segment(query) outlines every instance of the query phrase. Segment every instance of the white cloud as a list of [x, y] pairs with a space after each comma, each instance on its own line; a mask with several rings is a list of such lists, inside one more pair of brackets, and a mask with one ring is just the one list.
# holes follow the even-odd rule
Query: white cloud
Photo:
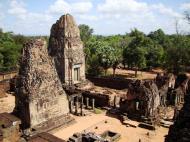
[[92, 15], [83, 14], [81, 15], [77, 15], [77, 17], [78, 17], [82, 20], [95, 21], [100, 20], [98, 19], [101, 19], [96, 16]]
[[[6, 14], [12, 15], [16, 17], [15, 21], [7, 27], [10, 30], [14, 31], [15, 33], [28, 34], [49, 34], [50, 29], [53, 23], [58, 19], [60, 15], [67, 13], [72, 13], [81, 20], [87, 20], [87, 19], [91, 21], [97, 20], [96, 16], [85, 14], [86, 13], [92, 8], [92, 3], [88, 0], [81, 0], [76, 2], [70, 3], [65, 2], [67, 1], [61, 0], [57, 0], [54, 4], [50, 5], [48, 11], [37, 13], [33, 11], [29, 12], [26, 8], [26, 6], [23, 0], [12, 0], [9, 2], [9, 6], [8, 13]], [[1, 15], [0, 13], [0, 17], [1, 19]]]
[[51, 5], [48, 12], [55, 14], [66, 13], [70, 13], [71, 11], [70, 5], [68, 3], [63, 0], [58, 0], [52, 5]]
[[13, 0], [11, 0], [9, 4], [10, 4], [10, 8], [8, 10], [8, 14], [15, 16], [17, 19], [16, 18], [14, 22], [10, 27], [10, 24], [8, 28], [16, 33], [38, 34], [42, 34], [46, 33], [43, 31], [49, 31], [50, 27], [50, 23], [52, 23], [52, 16], [44, 12], [42, 13], [29, 12], [25, 7], [25, 3], [24, 5], [23, 1]]
[[24, 4], [21, 2], [16, 1], [18, 0], [11, 0], [10, 3], [10, 10], [9, 8], [8, 13], [16, 16], [22, 19], [26, 18], [27, 11], [24, 7]]
[[[158, 28], [162, 28], [164, 30], [168, 33], [175, 33], [175, 17], [180, 17], [179, 19], [182, 19], [179, 14], [176, 9], [173, 9], [161, 3], [156, 5], [157, 4], [149, 4], [145, 2], [138, 0], [99, 0], [98, 3], [91, 0], [58, 0], [52, 1], [54, 2], [45, 8], [43, 12], [30, 11], [26, 8], [30, 6], [25, 4], [26, 0], [10, 0], [6, 3], [9, 3], [8, 13], [3, 11], [0, 6], [0, 27], [3, 22], [2, 18], [5, 13], [6, 18], [12, 14], [15, 18], [11, 24], [6, 24], [4, 27], [7, 25], [7, 29], [16, 32], [14, 33], [29, 34], [49, 34], [50, 29], [52, 24], [62, 15], [66, 13], [70, 13], [77, 19], [77, 23], [86, 24], [94, 28], [97, 34], [115, 34], [128, 32], [135, 27], [147, 33]], [[180, 6], [187, 9], [188, 4], [184, 4]], [[186, 27], [182, 24], [180, 24], [181, 27]], [[98, 7], [93, 8], [93, 4]]]
[[[105, 0], [105, 2], [98, 5], [97, 10], [102, 13], [107, 15], [109, 14], [114, 15], [112, 14], [121, 15], [125, 15], [129, 17], [133, 15], [139, 15], [139, 17], [144, 17], [145, 14], [146, 16], [154, 14], [156, 12], [160, 12], [158, 13], [163, 14], [167, 16], [176, 17], [181, 17], [181, 15], [169, 7], [167, 7], [164, 5], [160, 3], [161, 4], [155, 4], [151, 5], [144, 2], [140, 2], [136, 0]], [[155, 11], [156, 10], [158, 11]]]
[[148, 10], [148, 5], [146, 3], [142, 2], [138, 2], [134, 0], [105, 0], [105, 3], [101, 4], [98, 5], [98, 11], [102, 12], [103, 13], [117, 13], [122, 14], [123, 12], [123, 14], [127, 12], [147, 12]]
[[164, 15], [173, 17], [180, 18], [181, 16], [182, 15], [176, 12], [171, 8], [167, 7], [164, 5], [160, 3], [160, 4], [153, 5], [151, 6], [152, 10], [158, 10], [159, 13]]
[[183, 10], [190, 10], [190, 3], [185, 3], [181, 4], [180, 8]]
[[93, 6], [91, 2], [87, 1], [85, 2], [79, 2], [71, 4], [71, 8], [74, 13], [84, 14], [85, 13], [89, 12], [92, 8]]
[[107, 19], [107, 21], [106, 22], [116, 28], [115, 32], [116, 33], [118, 29], [118, 24], [120, 28], [126, 29], [130, 29], [135, 27], [142, 30], [147, 33], [147, 31], [156, 30], [157, 28], [161, 28], [169, 32], [167, 33], [172, 33], [175, 29], [175, 22], [174, 24], [175, 18], [180, 19], [182, 19], [182, 14], [177, 12], [168, 6], [165, 5], [161, 3], [157, 4], [148, 4], [148, 3], [136, 0], [103, 0], [103, 2], [99, 3], [97, 7], [97, 10], [100, 14], [99, 18], [103, 19]]
[[[140, 26], [144, 26], [142, 25], [147, 22], [147, 18], [151, 23], [154, 19], [154, 16], [147, 3], [143, 2], [139, 2], [135, 0], [105, 0], [104, 3], [102, 3], [98, 4], [97, 8], [98, 12], [102, 13], [100, 15], [101, 20], [102, 19], [106, 19], [111, 20], [111, 22], [116, 24], [121, 23], [121, 24], [126, 23], [123, 25], [129, 25], [129, 24], [134, 26], [137, 25], [138, 22]], [[116, 19], [117, 21], [117, 22], [115, 21]]]
[[55, 3], [52, 4], [49, 8], [48, 12], [51, 14], [51, 13], [54, 14], [72, 13], [79, 14], [84, 14], [90, 11], [93, 6], [91, 2], [89, 1], [84, 1], [72, 3], [69, 3], [64, 0], [56, 0]]

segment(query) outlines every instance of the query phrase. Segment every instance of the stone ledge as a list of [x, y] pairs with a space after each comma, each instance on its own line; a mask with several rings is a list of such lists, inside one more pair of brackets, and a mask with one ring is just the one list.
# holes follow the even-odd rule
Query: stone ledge
[[37, 134], [35, 133], [46, 132], [52, 132], [56, 131], [61, 128], [70, 126], [71, 125], [75, 123], [75, 119], [68, 114], [66, 115], [62, 115], [51, 119], [47, 121], [33, 127], [32, 130], [33, 130], [32, 135]]

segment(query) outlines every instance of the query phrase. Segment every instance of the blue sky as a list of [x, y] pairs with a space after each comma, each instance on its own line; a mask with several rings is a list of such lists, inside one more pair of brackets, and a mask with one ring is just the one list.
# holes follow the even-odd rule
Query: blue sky
[[131, 29], [136, 28], [146, 33], [162, 28], [166, 33], [170, 34], [175, 33], [175, 24], [177, 20], [178, 22], [179, 31], [183, 34], [190, 31], [190, 27], [184, 19], [184, 11], [190, 11], [190, 0], [0, 0], [0, 26], [6, 31], [12, 31], [17, 34], [32, 35], [49, 35], [52, 24], [62, 15], [66, 13], [72, 14], [75, 18], [77, 24], [86, 24], [93, 28], [95, 34], [109, 35], [116, 34], [124, 34], [131, 31]]

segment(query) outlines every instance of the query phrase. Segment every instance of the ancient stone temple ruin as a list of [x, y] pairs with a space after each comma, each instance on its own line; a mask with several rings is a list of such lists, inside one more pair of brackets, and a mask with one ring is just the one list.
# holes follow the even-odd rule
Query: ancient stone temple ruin
[[158, 107], [160, 104], [159, 92], [157, 87], [155, 83], [152, 81], [142, 81], [138, 80], [133, 83], [130, 84], [128, 90], [127, 95], [127, 99], [121, 99], [120, 105], [120, 109], [124, 111], [128, 112], [129, 116], [131, 113], [134, 117], [134, 115], [138, 115], [148, 117], [156, 117], [158, 109]]
[[29, 127], [37, 130], [42, 128], [45, 129], [52, 129], [70, 121], [70, 116], [68, 115], [69, 111], [68, 99], [66, 94], [62, 87], [61, 83], [59, 79], [56, 71], [54, 62], [48, 54], [45, 40], [40, 39], [35, 40], [31, 40], [30, 42], [26, 43], [23, 49], [22, 57], [20, 61], [20, 68], [16, 86], [17, 90], [16, 95], [16, 106], [14, 111], [17, 116], [22, 120], [22, 124], [25, 129]]
[[185, 102], [183, 107], [180, 111], [174, 124], [174, 125], [171, 126], [169, 130], [168, 136], [166, 137], [165, 142], [189, 142], [190, 140], [190, 94], [189, 94], [185, 96]]
[[74, 20], [72, 16], [68, 14], [67, 14], [63, 16], [54, 24], [53, 25], [51, 29], [51, 33], [49, 41], [49, 48], [48, 46], [49, 53], [54, 59], [57, 71], [60, 79], [62, 83], [64, 83], [68, 85], [79, 83], [85, 80], [85, 58], [83, 50], [83, 44], [80, 38], [80, 33], [79, 29]]

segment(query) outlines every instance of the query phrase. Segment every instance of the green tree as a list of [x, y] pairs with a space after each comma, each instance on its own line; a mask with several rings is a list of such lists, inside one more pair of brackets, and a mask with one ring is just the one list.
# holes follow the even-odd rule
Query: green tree
[[164, 61], [164, 51], [163, 47], [158, 44], [154, 43], [153, 45], [148, 46], [146, 54], [146, 57], [147, 67], [161, 67]]
[[21, 46], [19, 45], [17, 45], [13, 42], [2, 42], [4, 43], [0, 45], [2, 46], [0, 52], [3, 56], [3, 66], [2, 71], [7, 71], [16, 69], [18, 61], [18, 60], [20, 53]]
[[112, 53], [113, 51], [112, 56], [112, 62], [113, 76], [115, 76], [116, 69], [118, 65], [122, 62], [122, 49], [117, 48], [113, 48], [113, 49]]
[[91, 37], [93, 32], [93, 31], [94, 30], [87, 25], [83, 24], [82, 24], [80, 25], [79, 26], [79, 27], [81, 39], [83, 42], [85, 46], [87, 42]]
[[19, 45], [23, 45], [28, 39], [28, 38], [22, 35], [18, 34], [19, 35], [13, 35], [12, 37], [15, 43], [15, 44]]
[[190, 38], [185, 36], [178, 35], [173, 38], [173, 46], [167, 49], [166, 52], [166, 62], [165, 66], [168, 70], [169, 71], [175, 73], [173, 74], [178, 74], [182, 72], [186, 71], [186, 67], [190, 66], [190, 48]]
[[169, 38], [170, 37], [166, 35], [162, 29], [158, 29], [157, 31], [151, 32], [150, 33], [148, 36], [149, 37], [156, 43], [160, 45], [164, 48], [166, 49], [167, 48], [171, 47], [172, 44]]
[[84, 49], [86, 61], [86, 68], [87, 74], [89, 74], [93, 76], [96, 76], [101, 75], [102, 70], [99, 62], [99, 59], [97, 53], [98, 55], [97, 49], [101, 48], [102, 44], [102, 42], [98, 41], [97, 41], [95, 37], [93, 37], [86, 43], [86, 47]]
[[106, 76], [108, 68], [112, 67], [113, 63], [114, 59], [113, 61], [114, 55], [114, 48], [110, 46], [109, 45], [109, 44], [105, 42], [101, 42], [101, 46], [98, 48], [97, 49], [97, 54], [99, 61], [100, 65], [104, 70]]
[[146, 60], [145, 56], [146, 52], [144, 48], [142, 47], [137, 47], [133, 48], [126, 48], [124, 51], [124, 58], [125, 58], [128, 65], [128, 66], [132, 68], [133, 67], [135, 67], [135, 77], [137, 77], [137, 73], [138, 69], [142, 69], [142, 68], [146, 67]]
[[146, 57], [145, 59], [146, 51], [146, 47], [150, 44], [151, 40], [148, 38], [146, 38], [144, 34], [136, 29], [135, 29], [131, 31], [130, 36], [134, 38], [132, 40], [129, 44], [128, 47], [126, 47], [123, 51], [123, 57], [125, 61], [128, 65], [128, 67], [132, 68], [135, 67], [135, 75], [137, 78], [137, 73], [138, 69], [142, 69], [142, 68], [146, 67]]
[[92, 76], [98, 76], [102, 74], [102, 69], [100, 67], [98, 56], [96, 54], [92, 54], [91, 59], [90, 57], [87, 61], [86, 69], [88, 74]]
[[13, 36], [14, 36], [12, 32], [3, 32], [3, 30], [0, 30], [0, 71], [9, 71], [17, 69], [19, 56], [20, 56], [20, 53], [22, 46], [20, 43], [15, 42]]

